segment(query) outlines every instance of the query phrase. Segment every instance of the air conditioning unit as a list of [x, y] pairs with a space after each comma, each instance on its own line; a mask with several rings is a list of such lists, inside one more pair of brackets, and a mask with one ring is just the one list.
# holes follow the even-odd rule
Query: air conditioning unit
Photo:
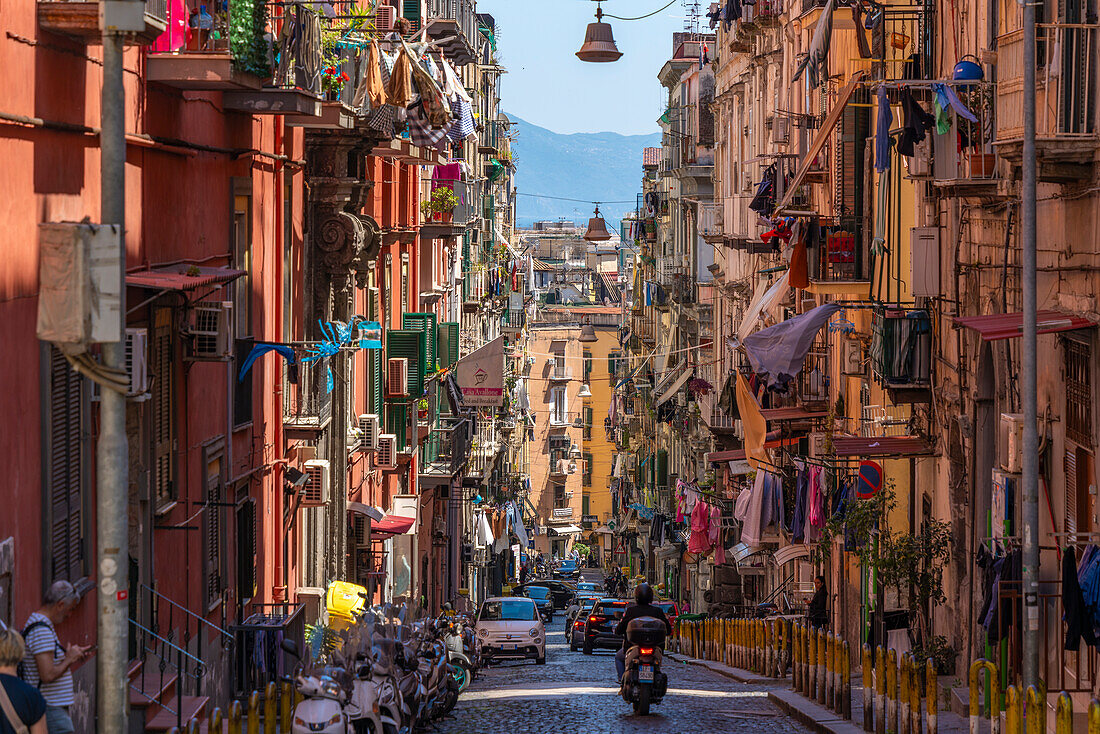
[[358, 549], [369, 549], [370, 545], [368, 538], [368, 534], [370, 519], [368, 516], [358, 513], [353, 514], [353, 534], [355, 547]]
[[841, 371], [843, 375], [850, 376], [861, 376], [865, 374], [862, 345], [858, 339], [844, 339], [842, 342], [842, 358]]
[[1023, 438], [1024, 425], [1023, 414], [1015, 413], [1002, 413], [1000, 419], [1000, 427], [998, 439], [998, 462], [1002, 470], [1009, 473], [1018, 473], [1022, 471]]
[[390, 5], [380, 4], [376, 8], [375, 25], [377, 30], [381, 32], [392, 31], [396, 17], [396, 8]]
[[231, 355], [230, 318], [232, 302], [222, 302], [220, 303], [203, 303], [192, 307], [186, 331], [188, 339], [187, 359], [195, 361], [227, 361]]
[[303, 471], [308, 478], [306, 482], [300, 489], [301, 501], [300, 506], [305, 507], [320, 507], [326, 504], [329, 496], [330, 478], [330, 464], [328, 460], [315, 459], [304, 462]]
[[393, 434], [381, 434], [378, 438], [375, 454], [375, 467], [383, 469], [392, 469], [396, 468], [397, 450], [397, 437]]
[[484, 566], [489, 564], [489, 551], [487, 547], [483, 547], [474, 549], [473, 560], [474, 565]]
[[825, 455], [826, 437], [825, 433], [818, 432], [810, 434], [810, 449], [812, 457], [820, 458]]
[[147, 363], [148, 330], [143, 328], [126, 328], [125, 361], [126, 370], [130, 380], [130, 387], [128, 393], [129, 398], [141, 401], [149, 398], [149, 384]]
[[375, 414], [362, 414], [358, 416], [358, 425], [360, 433], [360, 437], [359, 450], [366, 452], [374, 451], [377, 449], [380, 427], [380, 423], [379, 416]]
[[925, 140], [914, 145], [914, 156], [905, 158], [907, 162], [908, 173], [911, 178], [928, 178], [932, 176], [931, 148], [932, 143], [930, 138], [926, 138]]
[[783, 143], [787, 141], [789, 133], [789, 118], [782, 116], [776, 116], [772, 118], [771, 133], [771, 142], [776, 143]]
[[391, 358], [387, 360], [387, 378], [386, 389], [389, 396], [408, 396], [408, 358]]

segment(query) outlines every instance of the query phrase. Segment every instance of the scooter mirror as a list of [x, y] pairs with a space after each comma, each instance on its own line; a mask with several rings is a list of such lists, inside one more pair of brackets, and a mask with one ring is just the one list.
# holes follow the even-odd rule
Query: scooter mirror
[[302, 658], [297, 644], [295, 640], [284, 638], [280, 644], [282, 650], [293, 657], [299, 660]]

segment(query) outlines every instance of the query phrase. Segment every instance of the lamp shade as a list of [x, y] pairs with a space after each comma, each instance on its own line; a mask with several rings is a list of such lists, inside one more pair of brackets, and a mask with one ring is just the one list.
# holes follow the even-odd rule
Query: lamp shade
[[588, 241], [606, 241], [611, 239], [611, 235], [607, 229], [605, 220], [601, 217], [597, 206], [595, 210], [595, 216], [589, 220], [588, 228], [583, 238]]
[[591, 343], [599, 341], [592, 323], [587, 323], [581, 326], [581, 332], [578, 341], [584, 343]]
[[617, 61], [622, 55], [615, 43], [611, 26], [602, 22], [602, 10], [597, 8], [596, 18], [597, 22], [588, 24], [584, 42], [580, 50], [575, 54], [581, 61], [600, 63]]
[[584, 398], [591, 397], [592, 395], [589, 385], [587, 383], [583, 383], [578, 393], [578, 397]]

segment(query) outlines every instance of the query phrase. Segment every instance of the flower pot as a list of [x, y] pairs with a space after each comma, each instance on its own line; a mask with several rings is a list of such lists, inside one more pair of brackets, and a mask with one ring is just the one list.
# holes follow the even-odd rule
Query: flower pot
[[441, 213], [443, 223], [453, 223], [453, 210], [449, 210]]
[[421, 422], [426, 422], [428, 419], [428, 413], [429, 413], [428, 409], [418, 409], [418, 420]]
[[995, 154], [989, 153], [977, 153], [970, 156], [970, 174], [972, 178], [989, 178], [993, 176], [996, 168], [996, 158]]
[[441, 212], [433, 212], [432, 216], [432, 220], [436, 222], [440, 222], [443, 221]]

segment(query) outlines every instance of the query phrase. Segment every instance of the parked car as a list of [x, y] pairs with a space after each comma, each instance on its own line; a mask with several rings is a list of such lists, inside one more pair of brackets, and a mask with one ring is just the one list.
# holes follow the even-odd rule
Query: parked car
[[570, 604], [576, 593], [576, 589], [573, 584], [559, 580], [545, 579], [537, 579], [522, 585], [513, 586], [513, 594], [526, 595], [525, 589], [534, 586], [543, 587], [550, 590], [553, 603], [555, 609], [564, 609]]
[[675, 625], [676, 619], [680, 613], [678, 604], [673, 601], [657, 601], [653, 603], [664, 612], [670, 623], [670, 624]]
[[601, 595], [605, 593], [604, 585], [594, 582], [581, 580], [577, 582], [576, 587], [578, 592], [585, 591], [592, 592]]
[[569, 644], [570, 650], [574, 652], [583, 646], [584, 641], [586, 621], [596, 603], [599, 601], [599, 597], [585, 597], [580, 600], [580, 605], [576, 614], [571, 618], [567, 620], [566, 633]]
[[583, 654], [591, 654], [595, 648], [618, 649], [622, 646], [623, 636], [615, 634], [614, 630], [626, 609], [633, 602], [623, 599], [604, 598], [596, 602], [585, 622], [585, 632], [582, 644]]
[[499, 659], [534, 659], [537, 664], [545, 664], [545, 629], [534, 599], [518, 597], [495, 597], [487, 600], [481, 605], [475, 628], [481, 643], [481, 656], [484, 664]]
[[551, 592], [547, 587], [543, 586], [530, 585], [525, 588], [524, 595], [534, 601], [543, 620], [548, 623], [552, 622], [554, 609], [554, 605], [551, 596]]

